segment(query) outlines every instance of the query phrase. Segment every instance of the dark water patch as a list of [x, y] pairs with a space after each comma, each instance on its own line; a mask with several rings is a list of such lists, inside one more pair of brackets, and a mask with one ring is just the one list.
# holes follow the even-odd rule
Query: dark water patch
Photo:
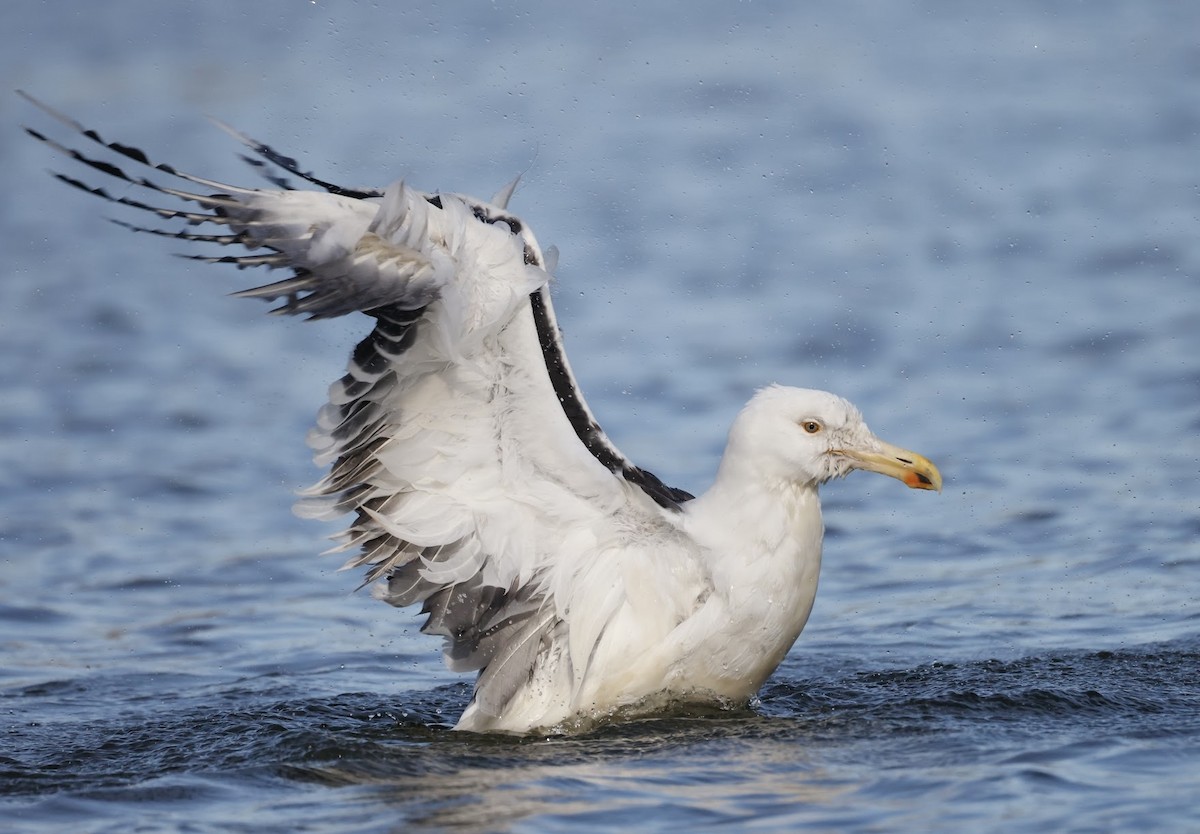
[[1035, 734], [1042, 729], [1084, 725], [1100, 728], [1107, 734], [1166, 733], [1200, 728], [1200, 692], [1194, 684], [1200, 669], [1200, 647], [1195, 640], [1142, 650], [1054, 654], [1007, 661], [989, 660], [966, 663], [939, 663], [908, 669], [857, 673], [850, 677], [770, 684], [763, 692], [761, 708], [765, 714], [796, 717], [818, 715], [838, 725], [884, 722], [897, 731], [925, 732], [936, 727], [968, 730], [1007, 725], [1020, 734]]
[[87, 691], [86, 685], [81, 680], [67, 679], [43, 681], [18, 687], [0, 692], [0, 701], [23, 698], [57, 698], [66, 695], [77, 695]]
[[818, 365], [848, 363], [867, 360], [879, 350], [882, 335], [863, 321], [826, 323], [806, 330], [804, 334], [795, 338], [786, 350], [788, 356], [801, 363], [814, 363]]
[[123, 336], [138, 334], [141, 329], [137, 320], [126, 309], [104, 304], [96, 307], [89, 311], [88, 319], [90, 324], [99, 330]]
[[102, 591], [137, 591], [169, 589], [178, 585], [177, 581], [167, 577], [150, 575], [138, 575], [134, 574], [114, 582], [108, 583], [94, 583], [90, 585], [91, 590]]
[[1105, 247], [1093, 252], [1082, 261], [1080, 268], [1082, 272], [1097, 275], [1117, 275], [1148, 270], [1158, 274], [1169, 271], [1183, 260], [1178, 250], [1169, 244], [1149, 242], [1134, 242], [1129, 244]]
[[157, 478], [149, 479], [140, 487], [138, 493], [134, 497], [146, 498], [163, 496], [179, 498], [191, 498], [217, 495], [221, 492], [212, 484], [206, 484], [195, 478], [189, 477], [168, 475]]
[[1010, 265], [1008, 262], [1044, 258], [1047, 252], [1051, 247], [1050, 243], [1044, 236], [1020, 231], [1014, 231], [994, 239], [987, 248], [986, 255], [989, 259]]
[[12, 552], [19, 553], [28, 549], [35, 551], [44, 548], [64, 547], [72, 541], [72, 534], [62, 527], [49, 520], [21, 519], [14, 519], [0, 528], [0, 543]]
[[1059, 518], [1061, 513], [1058, 509], [1048, 506], [1042, 506], [1012, 511], [1007, 517], [1008, 522], [1019, 524], [1038, 524]]
[[1147, 339], [1145, 335], [1136, 331], [1126, 330], [1122, 331], [1107, 331], [1096, 333], [1076, 333], [1053, 348], [1057, 352], [1074, 358], [1109, 361], [1117, 354], [1124, 353], [1145, 343]]
[[[440, 705], [416, 697], [407, 711], [400, 712], [381, 702], [378, 696], [354, 695], [299, 701], [247, 703], [244, 694], [235, 708], [180, 700], [158, 709], [125, 709], [111, 718], [81, 722], [29, 723], [9, 729], [5, 736], [5, 758], [0, 764], [0, 795], [12, 797], [64, 792], [79, 793], [130, 787], [163, 775], [190, 773], [231, 773], [249, 769], [275, 773], [315, 767], [318, 763], [354, 759], [372, 760], [393, 746], [419, 743], [438, 730]], [[29, 687], [25, 694], [49, 693], [49, 689]]]
[[200, 669], [197, 673], [105, 671], [105, 658], [96, 657], [96, 669], [65, 668], [62, 676], [13, 684], [0, 691], [0, 702], [14, 726], [24, 724], [33, 727], [51, 725], [67, 727], [88, 724], [98, 717], [121, 713], [113, 727], [122, 728], [126, 719], [150, 710], [166, 714], [185, 704], [203, 703], [206, 698], [218, 698], [219, 686]]
[[41, 625], [61, 623], [71, 618], [61, 612], [47, 606], [29, 606], [0, 604], [0, 622], [6, 622], [21, 625]]
[[189, 432], [215, 427], [216, 422], [210, 413], [193, 410], [182, 410], [166, 415], [165, 424], [167, 428]]

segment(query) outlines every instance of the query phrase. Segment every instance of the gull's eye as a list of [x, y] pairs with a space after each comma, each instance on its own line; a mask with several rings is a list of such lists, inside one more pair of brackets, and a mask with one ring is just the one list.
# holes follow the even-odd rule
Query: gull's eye
[[803, 430], [810, 435], [814, 435], [820, 433], [823, 427], [821, 423], [815, 420], [803, 420], [800, 424]]

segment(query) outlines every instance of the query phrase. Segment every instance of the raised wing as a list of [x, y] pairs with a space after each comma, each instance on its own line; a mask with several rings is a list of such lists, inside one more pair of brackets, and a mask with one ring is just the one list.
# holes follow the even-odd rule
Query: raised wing
[[[283, 301], [273, 312], [324, 318], [360, 311], [374, 319], [374, 329], [355, 349], [345, 376], [334, 382], [309, 439], [317, 462], [331, 470], [297, 505], [299, 514], [322, 518], [356, 515], [334, 551], [355, 551], [346, 567], [365, 567], [378, 596], [396, 606], [423, 603], [426, 632], [445, 636], [447, 660], [455, 670], [480, 670], [476, 706], [497, 716], [550, 648], [578, 642], [577, 655], [591, 651], [582, 634], [602, 632], [615, 604], [608, 600], [567, 640], [564, 617], [574, 591], [625, 530], [636, 528], [647, 546], [679, 536], [672, 511], [692, 497], [632, 465], [604, 435], [575, 385], [553, 317], [546, 260], [526, 224], [505, 210], [511, 187], [490, 204], [460, 195], [423, 193], [398, 182], [383, 190], [341, 188], [301, 171], [295, 161], [230, 130], [260, 158], [248, 158], [278, 189], [242, 188], [204, 179], [152, 161], [137, 148], [111, 142], [27, 96], [57, 121], [124, 160], [190, 184], [177, 189], [82, 153], [27, 127], [28, 133], [97, 172], [198, 208], [157, 206], [57, 173], [56, 178], [103, 199], [187, 224], [183, 230], [154, 229], [116, 221], [136, 231], [248, 250], [242, 254], [188, 256], [215, 263], [291, 269], [292, 276], [237, 295]], [[261, 159], [324, 190], [296, 191]], [[582, 678], [587, 656], [573, 658], [575, 679]], [[207, 223], [215, 232], [187, 231]]]

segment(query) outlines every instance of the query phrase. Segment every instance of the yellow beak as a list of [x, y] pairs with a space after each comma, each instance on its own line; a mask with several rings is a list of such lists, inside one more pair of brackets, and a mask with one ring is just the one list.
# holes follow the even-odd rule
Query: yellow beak
[[880, 441], [881, 450], [877, 451], [862, 451], [850, 449], [839, 450], [835, 453], [851, 460], [854, 468], [875, 472], [898, 479], [911, 488], [942, 491], [942, 477], [934, 464], [924, 457], [914, 452]]

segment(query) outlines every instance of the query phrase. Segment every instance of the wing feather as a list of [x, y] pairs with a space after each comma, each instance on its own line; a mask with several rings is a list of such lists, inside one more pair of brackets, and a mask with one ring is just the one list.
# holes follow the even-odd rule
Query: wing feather
[[[582, 596], [566, 592], [571, 576], [596, 575], [600, 546], [628, 527], [675, 531], [671, 510], [689, 497], [627, 461], [600, 429], [574, 383], [550, 305], [546, 260], [528, 227], [504, 208], [517, 183], [510, 184], [489, 204], [460, 195], [423, 193], [398, 182], [382, 190], [343, 189], [301, 170], [295, 160], [222, 125], [256, 154], [255, 167], [276, 166], [324, 191], [292, 191], [283, 177], [265, 173], [275, 189], [233, 187], [155, 163], [140, 149], [113, 142], [31, 99], [63, 125], [129, 162], [188, 184], [179, 189], [84, 154], [29, 128], [28, 133], [94, 172], [195, 208], [158, 207], [61, 174], [57, 178], [98, 198], [190, 227], [214, 223], [221, 234], [144, 227], [118, 220], [127, 229], [196, 243], [240, 248], [249, 254], [189, 255], [203, 261], [249, 267], [291, 268], [293, 276], [235, 293], [281, 303], [273, 312], [319, 319], [360, 312], [372, 318], [375, 326], [353, 351], [345, 375], [333, 383], [308, 440], [317, 463], [331, 468], [297, 503], [297, 514], [321, 519], [355, 514], [332, 552], [358, 549], [345, 566], [365, 569], [378, 597], [398, 607], [422, 603], [426, 631], [444, 637], [447, 662], [455, 669], [480, 670], [474, 707], [479, 714], [497, 716], [533, 678], [580, 681], [599, 637], [623, 604], [620, 592], [604, 593], [592, 611]], [[568, 612], [581, 624], [568, 641]]]

